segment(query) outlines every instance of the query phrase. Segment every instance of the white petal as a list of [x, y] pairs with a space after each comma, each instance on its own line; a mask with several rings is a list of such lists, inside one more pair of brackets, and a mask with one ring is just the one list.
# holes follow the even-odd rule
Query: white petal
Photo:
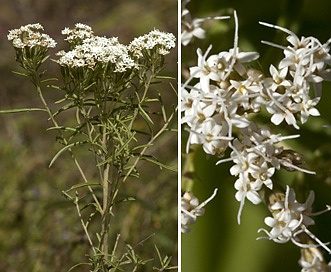
[[261, 203], [262, 199], [261, 198], [257, 192], [258, 191], [251, 191], [253, 190], [249, 191], [247, 194], [247, 198], [254, 204], [258, 204]]
[[275, 113], [271, 118], [271, 122], [275, 124], [275, 125], [279, 125], [284, 119], [284, 117], [283, 113]]

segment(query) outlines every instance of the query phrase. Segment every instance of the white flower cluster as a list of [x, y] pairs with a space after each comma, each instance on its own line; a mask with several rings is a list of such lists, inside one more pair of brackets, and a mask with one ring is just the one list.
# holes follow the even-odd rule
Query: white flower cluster
[[[201, 144], [206, 153], [222, 157], [228, 147], [232, 150], [231, 157], [218, 162], [232, 161], [236, 164], [230, 170], [231, 174], [238, 177], [234, 187], [238, 190], [235, 198], [241, 203], [238, 215], [238, 222], [246, 198], [256, 205], [262, 201], [259, 192], [263, 185], [272, 190], [273, 184], [271, 179], [276, 169], [296, 170], [313, 173], [299, 168], [300, 161], [293, 156], [286, 156], [282, 147], [276, 147], [281, 141], [290, 138], [298, 137], [297, 135], [284, 137], [279, 134], [272, 134], [268, 127], [259, 127], [251, 119], [264, 108], [272, 115], [271, 122], [277, 126], [284, 121], [298, 129], [298, 118], [303, 124], [310, 115], [316, 116], [320, 114], [315, 107], [319, 100], [319, 96], [311, 98], [310, 84], [314, 84], [316, 89], [320, 91], [320, 83], [325, 79], [330, 79], [330, 70], [327, 65], [331, 64], [328, 43], [322, 44], [315, 38], [310, 37], [299, 40], [295, 34], [287, 30], [279, 28], [289, 34], [288, 40], [291, 45], [287, 47], [272, 45], [283, 48], [285, 56], [277, 68], [271, 65], [270, 70], [271, 76], [267, 77], [260, 71], [251, 68], [247, 69], [245, 64], [258, 59], [259, 54], [255, 52], [241, 52], [238, 47], [238, 25], [236, 13], [234, 13], [236, 28], [234, 47], [228, 51], [208, 56], [211, 46], [204, 55], [198, 48], [198, 65], [190, 69], [190, 78], [183, 84], [181, 97], [183, 114], [182, 123], [189, 126], [189, 134], [188, 144]], [[188, 86], [193, 79], [199, 79], [195, 86]]]
[[305, 203], [301, 204], [296, 199], [296, 195], [293, 189], [288, 186], [284, 197], [285, 198], [271, 203], [270, 210], [272, 211], [273, 217], [269, 217], [265, 218], [265, 224], [272, 228], [270, 232], [264, 229], [259, 229], [259, 232], [264, 231], [269, 237], [259, 237], [262, 238], [266, 238], [274, 241], [278, 243], [285, 243], [291, 240], [295, 244], [301, 247], [312, 247], [312, 245], [304, 244], [299, 240], [299, 235], [304, 233], [308, 235], [316, 242], [330, 253], [331, 251], [326, 245], [316, 238], [306, 227], [316, 224], [315, 223], [311, 216], [317, 215], [329, 210], [331, 209], [328, 206], [327, 210], [317, 213], [312, 213], [312, 205], [314, 201], [314, 192], [311, 191]]
[[93, 32], [91, 27], [87, 25], [80, 23], [76, 23], [74, 29], [71, 29], [67, 27], [64, 29], [63, 29], [61, 33], [66, 36], [65, 40], [70, 44], [71, 43], [82, 43], [80, 42], [84, 40], [93, 37]]
[[227, 19], [231, 17], [227, 16], [208, 17], [202, 18], [196, 18], [192, 19], [191, 16], [190, 12], [186, 7], [186, 5], [191, 1], [189, 0], [184, 0], [180, 3], [182, 4], [181, 23], [182, 28], [181, 31], [181, 41], [182, 45], [186, 46], [187, 45], [191, 42], [194, 37], [200, 39], [204, 39], [205, 37], [205, 30], [202, 28], [202, 24], [207, 20]]
[[157, 54], [164, 55], [168, 54], [170, 49], [175, 47], [175, 39], [174, 34], [162, 32], [158, 30], [154, 30], [147, 34], [135, 39], [127, 46], [120, 43], [117, 37], [108, 38], [104, 37], [94, 36], [92, 30], [89, 26], [82, 24], [76, 24], [74, 29], [65, 28], [62, 32], [66, 36], [65, 40], [68, 41], [71, 50], [67, 51], [61, 51], [56, 54], [61, 57], [56, 62], [63, 66], [72, 67], [70, 68], [86, 67], [93, 70], [97, 64], [112, 64], [114, 67], [112, 71], [122, 73], [129, 70], [138, 69], [138, 64], [133, 57], [143, 57], [142, 51], [145, 49], [150, 49], [157, 48]]
[[63, 51], [58, 52], [57, 55], [61, 57], [56, 61], [62, 66], [66, 66], [74, 68], [83, 67], [87, 67], [93, 70], [98, 63], [103, 64], [111, 63], [115, 65], [114, 72], [125, 72], [126, 70], [136, 68], [136, 64], [129, 54], [126, 46], [120, 43], [116, 37], [111, 38], [107, 38], [103, 37], [94, 36], [89, 38], [82, 40], [82, 44], [78, 44], [71, 50], [67, 52]]
[[44, 29], [42, 25], [38, 23], [34, 24], [28, 24], [17, 29], [10, 30], [8, 35], [7, 36], [8, 40], [12, 42], [14, 47], [22, 49], [26, 47], [28, 48], [32, 48], [38, 46], [46, 48], [53, 48], [56, 46], [56, 42], [48, 35], [40, 32], [44, 30]]
[[271, 179], [274, 174], [276, 169], [279, 170], [283, 166], [294, 169], [298, 169], [293, 159], [285, 160], [283, 155], [284, 151], [284, 148], [276, 145], [284, 139], [296, 137], [296, 136], [283, 137], [279, 134], [271, 134], [270, 129], [266, 126], [258, 127], [253, 121], [248, 127], [240, 129], [241, 139], [236, 138], [231, 146], [232, 150], [230, 158], [235, 165], [230, 168], [231, 175], [238, 177], [234, 185], [237, 191], [235, 198], [241, 203], [238, 215], [238, 222], [240, 222], [240, 216], [246, 198], [256, 205], [263, 201], [259, 193], [263, 185], [272, 190], [273, 188], [273, 183]]
[[[275, 28], [283, 31], [288, 34], [287, 40], [291, 44], [286, 47], [267, 42], [264, 43], [283, 49], [284, 57], [278, 65], [278, 69], [270, 65], [270, 73], [272, 77], [265, 79], [263, 83], [265, 91], [263, 93], [265, 102], [270, 102], [266, 107], [269, 113], [273, 115], [271, 120], [275, 125], [279, 124], [284, 120], [290, 125], [298, 128], [296, 116], [300, 116], [301, 123], [305, 123], [310, 115], [315, 116], [319, 115], [318, 109], [314, 108], [319, 101], [321, 92], [322, 85], [321, 84], [323, 80], [331, 80], [331, 69], [327, 66], [331, 64], [331, 58], [329, 44], [331, 40], [324, 44], [314, 37], [301, 37], [301, 40], [292, 32], [283, 28], [264, 23], [260, 24]], [[310, 97], [310, 87], [312, 83], [314, 86], [317, 97], [313, 98]]]
[[163, 32], [156, 29], [155, 29], [144, 35], [134, 39], [128, 46], [129, 51], [135, 56], [135, 57], [140, 58], [144, 56], [143, 51], [146, 50], [152, 50], [155, 48], [158, 54], [162, 55], [166, 55], [169, 54], [171, 49], [175, 47], [175, 36], [171, 33]]
[[214, 198], [217, 192], [217, 189], [215, 189], [213, 195], [199, 205], [199, 201], [197, 197], [196, 198], [192, 192], [185, 192], [181, 199], [181, 232], [184, 233], [188, 233], [190, 230], [189, 225], [190, 225], [196, 222], [198, 216], [202, 216], [204, 213], [204, 209], [203, 207]]

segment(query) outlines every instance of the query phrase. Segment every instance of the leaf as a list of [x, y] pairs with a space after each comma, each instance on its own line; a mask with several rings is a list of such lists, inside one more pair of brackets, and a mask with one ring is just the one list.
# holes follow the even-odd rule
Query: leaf
[[[49, 78], [42, 80], [41, 83], [45, 83], [54, 81], [58, 81], [58, 79], [56, 78]], [[56, 87], [58, 87], [57, 85]]]
[[72, 143], [64, 147], [56, 153], [56, 154], [51, 161], [49, 165], [50, 168], [56, 160], [64, 151], [69, 150], [73, 147], [78, 145], [82, 145], [83, 144], [88, 143], [88, 141], [81, 141], [73, 143]]
[[70, 272], [74, 270], [76, 268], [80, 266], [86, 265], [87, 266], [91, 266], [91, 264], [89, 263], [79, 263], [77, 264], [76, 264], [69, 269], [68, 272]]
[[[59, 114], [64, 111], [72, 108], [76, 106], [77, 105], [73, 102], [71, 102], [63, 106], [57, 111], [53, 114], [53, 117], [57, 116]], [[58, 101], [55, 103], [60, 103], [63, 101]]]
[[143, 119], [147, 122], [153, 125], [154, 125], [153, 121], [152, 120], [146, 112], [141, 106], [142, 105], [138, 104], [139, 112]]
[[69, 194], [64, 191], [62, 191], [62, 193], [69, 201], [74, 202], [74, 200]]
[[150, 147], [154, 145], [151, 143], [150, 144], [146, 143], [148, 144], [139, 145], [132, 148], [132, 152], [133, 151], [147, 147]]
[[20, 109], [12, 109], [4, 110], [0, 110], [0, 114], [7, 114], [16, 113], [29, 112], [40, 111], [44, 111], [44, 112], [47, 110], [40, 108], [22, 108]]
[[74, 127], [59, 126], [51, 127], [47, 129], [47, 131], [52, 130], [60, 130], [70, 132], [72, 132], [72, 135], [75, 135], [79, 133], [80, 134], [86, 135], [86, 134], [83, 130], [82, 132], [82, 127], [86, 124], [81, 124], [83, 125], [73, 128]]
[[176, 78], [168, 76], [157, 76], [154, 78], [160, 79], [164, 79], [175, 80]]
[[28, 77], [29, 75], [22, 72], [14, 71], [11, 72], [17, 75]]
[[75, 128], [62, 126], [57, 126], [55, 127], [51, 127], [47, 129], [47, 131], [50, 130], [62, 130], [66, 131], [75, 132], [80, 131]]
[[170, 166], [164, 164], [158, 161], [154, 158], [150, 156], [144, 156], [141, 158], [152, 163], [161, 167], [162, 168], [164, 168], [174, 172], [178, 172], [176, 171], [178, 170]]
[[101, 184], [97, 182], [83, 182], [85, 183], [81, 183], [74, 185], [69, 189], [64, 192], [69, 192], [76, 189], [88, 186], [97, 186]]
[[158, 92], [158, 96], [161, 107], [162, 114], [163, 118], [164, 123], [165, 122], [167, 121], [167, 117], [165, 108], [161, 94]]

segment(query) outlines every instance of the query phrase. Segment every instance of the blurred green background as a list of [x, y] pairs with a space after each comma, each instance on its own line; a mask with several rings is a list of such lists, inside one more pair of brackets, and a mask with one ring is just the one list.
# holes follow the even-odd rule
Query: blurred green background
[[[298, 264], [300, 253], [299, 249], [291, 243], [285, 244], [277, 244], [271, 241], [263, 240], [255, 241], [258, 236], [257, 230], [263, 227], [268, 228], [264, 223], [264, 218], [270, 214], [264, 205], [255, 206], [246, 200], [241, 219], [241, 225], [237, 225], [237, 215], [239, 204], [235, 199], [234, 178], [229, 175], [230, 162], [215, 166], [216, 159], [207, 155], [199, 148], [194, 157], [194, 165], [196, 169], [196, 178], [194, 183], [193, 192], [201, 201], [210, 196], [215, 188], [219, 188], [216, 198], [205, 207], [205, 215], [197, 220], [190, 233], [182, 235], [182, 272], [230, 272], [234, 271], [247, 272], [300, 271]], [[242, 51], [259, 51], [261, 67], [267, 73], [270, 64], [276, 64], [282, 56], [282, 51], [262, 44], [261, 39], [286, 45], [285, 35], [276, 30], [258, 25], [259, 21], [277, 24], [290, 29], [300, 36], [315, 36], [324, 44], [331, 36], [331, 18], [329, 14], [331, 7], [331, 2], [324, 0], [310, 1], [294, 0], [270, 1], [241, 1], [214, 0], [196, 1], [192, 0], [187, 6], [193, 17], [217, 16], [230, 14], [230, 7], [237, 10], [239, 21], [239, 45]], [[283, 184], [290, 184], [304, 193], [314, 190], [316, 197], [314, 207], [315, 212], [324, 209], [326, 204], [331, 204], [331, 129], [323, 126], [331, 124], [330, 104], [331, 96], [331, 83], [324, 83], [322, 99], [318, 106], [321, 116], [311, 118], [300, 130], [301, 137], [296, 140], [289, 140], [284, 143], [304, 155], [305, 168], [317, 171], [315, 176], [290, 173], [281, 170], [274, 178]], [[214, 45], [210, 54], [230, 49], [233, 45], [234, 23], [232, 19], [223, 21], [208, 21], [203, 25], [207, 31], [207, 38], [203, 40], [195, 40], [195, 44], [182, 48], [182, 68], [185, 73], [189, 67], [196, 65], [196, 48], [200, 47], [204, 52], [210, 44]], [[327, 213], [314, 218], [317, 224], [311, 228], [312, 232], [323, 241], [331, 241], [331, 213]], [[294, 129], [288, 129], [283, 125], [276, 127], [279, 132], [289, 135], [299, 133]], [[183, 132], [182, 147], [186, 144], [187, 134]], [[330, 262], [330, 256], [325, 256], [326, 260]], [[302, 199], [302, 195], [298, 193], [298, 198]]]
[[[80, 182], [80, 178], [68, 154], [60, 158], [52, 168], [48, 168], [49, 162], [60, 147], [55, 141], [55, 133], [45, 131], [51, 125], [44, 114], [39, 113], [0, 115], [0, 271], [12, 272], [31, 271], [66, 271], [74, 264], [87, 260], [86, 254], [88, 246], [74, 206], [62, 196], [61, 191], [67, 189], [72, 185]], [[8, 30], [30, 23], [41, 23], [45, 28], [45, 32], [60, 43], [51, 55], [63, 48], [61, 30], [65, 27], [74, 27], [75, 23], [80, 22], [91, 26], [97, 36], [118, 36], [121, 43], [127, 44], [134, 38], [149, 32], [155, 28], [177, 35], [177, 0], [162, 0], [158, 1], [146, 0], [125, 1], [117, 0], [0, 0], [0, 76], [1, 82], [0, 109], [5, 109], [41, 106], [35, 91], [28, 79], [14, 75], [11, 71], [18, 70], [18, 65], [15, 61], [15, 52], [7, 38]], [[122, 234], [121, 238], [133, 246], [151, 234], [156, 234], [136, 249], [142, 258], [156, 258], [154, 243], [158, 246], [162, 255], [173, 255], [173, 264], [177, 264], [177, 174], [166, 170], [162, 171], [157, 167], [147, 163], [143, 163], [138, 166], [142, 178], [125, 183], [123, 195], [136, 197], [138, 201], [120, 206], [114, 219], [112, 236], [115, 237], [118, 232]], [[177, 133], [166, 133], [151, 152], [163, 162], [173, 167], [177, 167]], [[176, 78], [177, 74], [177, 47], [166, 59], [166, 67], [162, 74]], [[163, 100], [168, 108], [177, 103], [177, 97], [168, 85], [162, 85]], [[94, 168], [90, 166], [89, 155], [82, 152], [83, 166], [89, 177], [94, 175]], [[47, 101], [57, 101], [62, 94], [50, 88], [44, 91]], [[53, 63], [48, 67], [49, 76], [58, 75], [57, 65]], [[76, 271], [89, 271], [89, 267], [81, 267]], [[142, 271], [151, 271], [153, 267], [149, 265]], [[171, 83], [176, 86], [176, 79]]]

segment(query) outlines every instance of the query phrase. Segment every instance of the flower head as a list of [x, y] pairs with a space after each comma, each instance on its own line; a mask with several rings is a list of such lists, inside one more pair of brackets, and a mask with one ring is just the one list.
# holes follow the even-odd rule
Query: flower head
[[7, 36], [8, 40], [12, 41], [14, 47], [22, 49], [26, 47], [29, 48], [37, 47], [48, 48], [53, 48], [56, 46], [56, 42], [48, 35], [41, 32], [44, 30], [44, 29], [42, 25], [38, 23], [34, 24], [30, 24], [23, 26], [22, 26], [18, 29], [10, 30], [8, 35]]
[[191, 192], [185, 192], [181, 199], [181, 232], [184, 233], [188, 233], [190, 230], [189, 225], [195, 223], [198, 216], [202, 216], [203, 215], [205, 211], [203, 207], [215, 197], [217, 192], [217, 189], [215, 189], [213, 194], [206, 200], [200, 204], [198, 198], [194, 196], [195, 195]]
[[305, 203], [299, 203], [296, 199], [296, 195], [293, 189], [287, 186], [286, 192], [283, 199], [278, 200], [273, 203], [270, 203], [270, 209], [274, 217], [269, 217], [265, 218], [265, 224], [272, 228], [270, 232], [264, 229], [259, 229], [259, 232], [264, 231], [269, 237], [259, 237], [262, 238], [266, 238], [274, 241], [278, 243], [285, 243], [290, 241], [303, 248], [310, 247], [313, 245], [307, 245], [300, 241], [299, 234], [305, 233], [316, 242], [331, 254], [331, 250], [307, 229], [307, 227], [315, 224], [315, 223], [311, 216], [317, 215], [330, 210], [330, 206], [324, 211], [317, 213], [312, 213], [312, 206], [314, 199], [314, 192], [311, 191]]
[[230, 17], [228, 16], [219, 16], [213, 17], [197, 18], [193, 18], [192, 20], [190, 12], [186, 7], [186, 6], [189, 2], [189, 0], [183, 0], [182, 3], [181, 24], [182, 28], [181, 35], [181, 42], [183, 46], [187, 45], [191, 42], [194, 37], [200, 39], [204, 39], [205, 37], [205, 31], [202, 27], [203, 23], [207, 20], [218, 20], [227, 19]]
[[132, 53], [134, 57], [141, 58], [146, 55], [145, 51], [156, 50], [157, 53], [161, 55], [165, 55], [169, 54], [171, 49], [175, 47], [175, 36], [171, 33], [163, 32], [159, 30], [155, 29], [146, 34], [135, 39], [128, 45], [128, 50]]
[[134, 60], [129, 56], [127, 47], [119, 42], [117, 37], [110, 38], [94, 36], [93, 37], [84, 39], [81, 44], [76, 45], [73, 49], [67, 52], [61, 51], [57, 54], [61, 57], [56, 61], [59, 65], [74, 68], [82, 67], [86, 67], [90, 69], [95, 69], [96, 64], [106, 64], [108, 63], [114, 65], [113, 72], [124, 72], [130, 69], [136, 68], [136, 64]]
[[65, 40], [70, 44], [77, 45], [77, 44], [81, 44], [83, 40], [94, 37], [92, 29], [90, 26], [80, 23], [76, 23], [74, 29], [71, 29], [67, 27], [64, 29], [63, 29], [61, 33], [66, 36]]

